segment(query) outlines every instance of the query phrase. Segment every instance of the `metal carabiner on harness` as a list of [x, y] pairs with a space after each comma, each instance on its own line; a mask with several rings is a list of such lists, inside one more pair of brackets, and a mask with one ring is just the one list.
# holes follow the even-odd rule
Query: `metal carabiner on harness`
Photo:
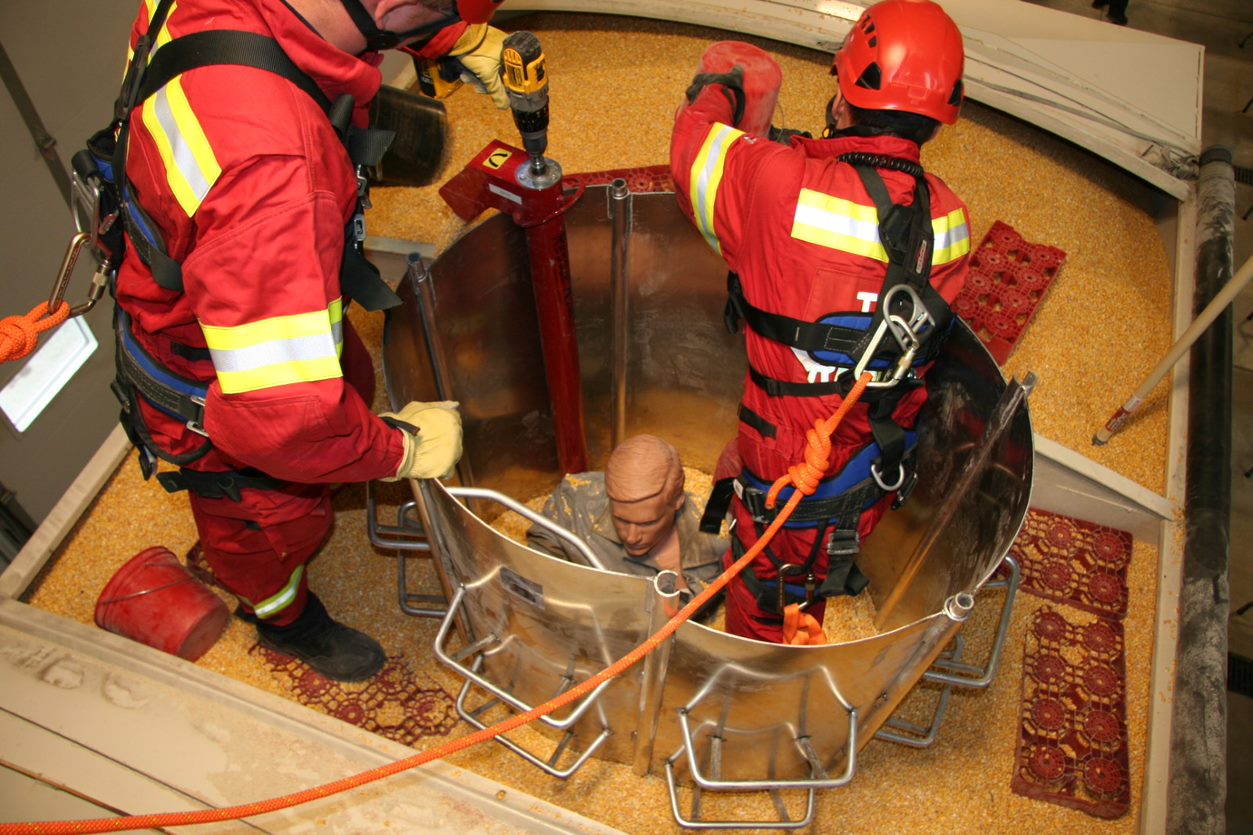
[[[925, 326], [935, 326], [935, 320], [925, 308], [916, 291], [907, 284], [899, 284], [892, 287], [879, 302], [881, 309], [886, 312], [854, 370], [853, 378], [857, 379], [866, 371], [886, 333], [890, 332], [902, 352], [887, 378], [869, 382], [868, 387], [885, 388], [894, 386], [907, 375], [921, 344], [920, 334]], [[896, 295], [903, 292], [908, 295], [912, 304], [909, 320], [890, 312]]]
[[786, 581], [788, 576], [799, 576], [804, 575], [806, 592], [804, 602], [800, 604], [800, 611], [806, 609], [814, 600], [814, 595], [817, 585], [815, 575], [804, 566], [792, 563], [786, 563], [779, 566], [777, 580], [778, 585], [777, 600], [779, 614], [783, 614], [786, 608]]
[[[61, 306], [79, 256], [84, 247], [92, 243], [92, 236], [85, 232], [79, 232], [73, 236], [64, 257], [47, 304], [48, 312], [56, 311]], [[73, 317], [82, 315], [91, 310], [103, 295], [107, 286], [111, 267], [106, 258], [93, 275], [92, 284], [88, 292], [87, 301], [71, 308], [68, 316]]]

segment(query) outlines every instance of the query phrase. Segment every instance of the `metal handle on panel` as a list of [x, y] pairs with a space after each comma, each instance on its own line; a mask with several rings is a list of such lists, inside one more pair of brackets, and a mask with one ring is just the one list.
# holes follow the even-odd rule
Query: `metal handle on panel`
[[475, 498], [491, 500], [501, 504], [532, 522], [550, 531], [555, 535], [573, 545], [589, 566], [602, 570], [607, 570], [596, 555], [584, 541], [564, 528], [506, 495], [490, 489], [470, 487], [449, 487], [448, 492], [456, 498]]
[[[837, 778], [801, 778], [789, 780], [771, 780], [727, 781], [707, 778], [701, 774], [693, 756], [694, 746], [686, 708], [680, 708], [678, 714], [684, 743], [669, 760], [673, 762], [686, 751], [693, 780], [703, 789], [718, 791], [747, 791], [793, 789], [814, 790], [840, 788], [852, 781], [856, 768], [857, 732], [857, 712], [855, 708], [849, 710], [848, 750], [849, 754], [844, 774]], [[821, 772], [822, 768], [808, 744], [808, 736], [794, 740], [815, 771]]]
[[[857, 743], [857, 709], [849, 709], [848, 756], [844, 773], [835, 779], [827, 778], [808, 737], [795, 738], [796, 745], [810, 765], [811, 772], [825, 776], [787, 780], [778, 779], [729, 781], [708, 778], [701, 774], [696, 762], [694, 743], [686, 708], [677, 710], [684, 743], [666, 762], [666, 773], [673, 815], [682, 827], [698, 829], [731, 829], [750, 828], [799, 829], [810, 825], [814, 812], [814, 796], [816, 791], [843, 787], [850, 783], [856, 773]], [[781, 801], [775, 796], [775, 805], [780, 811], [781, 819], [776, 821], [699, 821], [699, 794], [701, 790], [744, 792], [765, 791], [772, 794], [785, 789], [807, 790], [806, 814], [799, 820], [794, 821], [786, 819]], [[674, 764], [685, 753], [687, 757], [689, 770], [697, 786], [694, 806], [697, 813], [691, 819], [685, 818], [679, 806]]]
[[974, 689], [985, 689], [995, 677], [1003, 652], [1011, 620], [1013, 605], [1020, 582], [1021, 570], [1016, 560], [1011, 556], [1005, 556], [1004, 563], [1010, 568], [1010, 576], [1005, 580], [993, 581], [985, 584], [984, 590], [1006, 588], [1006, 594], [995, 639], [986, 664], [981, 667], [964, 663], [956, 659], [938, 659], [924, 674], [923, 678], [929, 681]]
[[[434, 649], [438, 659], [459, 673], [471, 682], [519, 712], [530, 712], [533, 707], [496, 686], [476, 671], [466, 666], [455, 656], [449, 654], [444, 647], [460, 608], [465, 599], [465, 587], [460, 587], [456, 592], [435, 640]], [[540, 716], [540, 721], [556, 730], [568, 731], [590, 708], [614, 680], [610, 678], [593, 689], [566, 719], [556, 720], [549, 716]], [[475, 644], [470, 649], [481, 654], [495, 640], [486, 639]]]
[[[949, 701], [953, 688], [952, 684], [944, 684], [940, 689], [940, 693], [930, 721], [926, 727], [899, 717], [893, 714], [875, 734], [875, 739], [921, 749], [930, 747], [938, 738], [938, 734], [945, 718]], [[962, 636], [958, 633], [953, 640], [953, 650], [942, 659], [948, 661], [960, 661], [963, 648]], [[915, 687], [913, 692], [918, 692], [919, 688]]]
[[[397, 512], [397, 524], [393, 526], [380, 524], [377, 518], [377, 505], [373, 496], [372, 482], [366, 482], [367, 521], [369, 538], [372, 544], [379, 548], [415, 551], [430, 551], [431, 547], [421, 523], [411, 515], [416, 511], [416, 501], [410, 501], [402, 505]], [[384, 535], [410, 537], [406, 539], [387, 539]]]
[[[573, 731], [568, 731], [551, 756], [546, 760], [528, 751], [503, 735], [496, 736], [495, 740], [526, 761], [552, 776], [561, 779], [566, 779], [572, 775], [596, 752], [613, 732], [606, 727], [594, 742], [566, 769], [558, 769], [553, 766], [554, 762], [559, 759], [573, 735]], [[465, 700], [472, 685], [471, 681], [467, 680], [456, 700], [456, 708], [461, 718], [479, 730], [484, 730], [487, 726], [478, 719], [474, 712], [467, 708]]]

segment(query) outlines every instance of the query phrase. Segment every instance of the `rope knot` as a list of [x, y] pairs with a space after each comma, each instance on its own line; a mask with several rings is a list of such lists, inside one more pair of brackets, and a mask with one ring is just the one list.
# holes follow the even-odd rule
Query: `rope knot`
[[806, 496], [812, 495], [820, 484], [828, 467], [831, 448], [830, 431], [822, 420], [815, 420], [814, 427], [806, 431], [806, 448], [803, 462], [790, 467], [787, 473], [774, 482], [767, 495], [766, 506], [769, 510], [775, 507], [779, 493], [791, 483], [797, 491]]
[[36, 348], [39, 333], [60, 325], [69, 317], [70, 306], [63, 301], [55, 313], [49, 314], [46, 301], [36, 305], [26, 316], [10, 316], [0, 320], [0, 362], [22, 359]]

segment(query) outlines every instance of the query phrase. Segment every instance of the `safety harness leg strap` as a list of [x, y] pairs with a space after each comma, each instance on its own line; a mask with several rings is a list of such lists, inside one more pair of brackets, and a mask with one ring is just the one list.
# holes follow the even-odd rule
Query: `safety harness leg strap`
[[170, 493], [186, 490], [204, 498], [215, 499], [225, 498], [238, 503], [242, 500], [242, 489], [279, 490], [290, 483], [270, 477], [256, 470], [207, 472], [203, 472], [180, 468], [179, 472], [164, 472], [157, 475], [158, 482]]

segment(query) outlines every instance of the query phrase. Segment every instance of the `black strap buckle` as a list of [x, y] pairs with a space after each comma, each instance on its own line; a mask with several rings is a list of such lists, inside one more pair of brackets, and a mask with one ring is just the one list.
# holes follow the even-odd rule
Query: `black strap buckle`
[[827, 553], [830, 558], [854, 559], [860, 552], [860, 537], [858, 531], [854, 528], [841, 528], [832, 531], [829, 537], [827, 547]]
[[891, 506], [894, 511], [900, 508], [906, 501], [917, 485], [918, 481], [918, 477], [916, 467], [910, 466], [905, 468], [905, 476], [903, 485], [898, 490]]

